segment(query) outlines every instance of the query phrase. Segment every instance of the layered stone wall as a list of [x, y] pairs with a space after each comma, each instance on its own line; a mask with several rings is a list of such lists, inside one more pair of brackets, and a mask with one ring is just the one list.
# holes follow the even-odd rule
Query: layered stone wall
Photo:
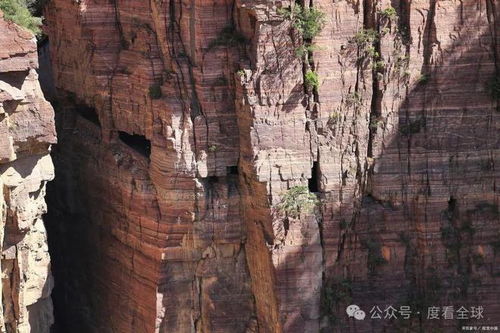
[[[56, 310], [59, 303], [63, 329], [85, 327], [87, 331], [112, 332], [334, 332], [413, 328], [423, 330], [438, 328], [452, 332], [459, 321], [425, 321], [423, 311], [429, 305], [483, 306], [490, 322], [498, 321], [498, 240], [499, 213], [498, 175], [499, 124], [498, 99], [488, 91], [489, 82], [498, 77], [498, 7], [493, 0], [345, 1], [316, 1], [302, 5], [316, 7], [325, 14], [325, 24], [306, 63], [296, 52], [303, 42], [294, 27], [277, 9], [289, 7], [289, 2], [269, 1], [69, 1], [51, 0], [46, 10], [54, 80], [59, 93], [57, 122], [61, 140], [55, 154], [58, 177], [52, 188], [49, 231], [54, 233], [56, 289]], [[413, 319], [403, 322], [347, 320], [344, 309], [352, 301], [367, 311], [373, 306], [411, 305], [415, 312]], [[319, 209], [292, 219], [274, 209], [288, 189], [299, 185], [308, 186], [321, 200]], [[312, 68], [319, 75], [318, 89], [304, 87], [305, 74]], [[378, 36], [372, 43], [361, 42], [360, 36], [373, 32]], [[393, 6], [395, 16], [383, 10]]]
[[54, 178], [54, 169], [49, 153], [51, 144], [56, 143], [53, 108], [45, 99], [39, 85], [37, 71], [38, 65], [36, 40], [33, 34], [3, 19], [3, 14], [0, 10], [0, 244], [2, 251], [0, 260], [2, 301], [0, 308], [0, 331], [5, 332], [33, 332], [48, 333], [53, 321], [52, 302], [50, 296], [53, 284], [50, 268], [50, 260], [47, 243], [47, 236], [42, 216], [46, 211], [45, 194], [46, 183]]

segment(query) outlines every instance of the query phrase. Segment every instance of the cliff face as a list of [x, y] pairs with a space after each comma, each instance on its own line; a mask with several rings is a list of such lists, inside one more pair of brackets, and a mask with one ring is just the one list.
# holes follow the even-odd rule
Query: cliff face
[[41, 215], [46, 212], [45, 195], [45, 184], [55, 176], [49, 152], [50, 145], [56, 142], [53, 110], [49, 103], [45, 100], [41, 91], [36, 70], [38, 65], [36, 41], [33, 35], [12, 23], [5, 22], [0, 11], [0, 244], [3, 252], [0, 261], [2, 273], [2, 305], [0, 309], [0, 331], [5, 332], [48, 332], [53, 321], [52, 304], [50, 297], [52, 282], [46, 232]]
[[[500, 310], [499, 201], [498, 184], [499, 123], [498, 98], [487, 88], [499, 80], [499, 7], [493, 0], [349, 1], [314, 1], [313, 6], [325, 14], [325, 25], [305, 57], [296, 54], [305, 41], [277, 9], [291, 5], [287, 2], [229, 1], [51, 1], [46, 9], [55, 84], [59, 92], [57, 121], [60, 140], [55, 156], [58, 179], [52, 184], [49, 226], [56, 279], [55, 302], [62, 329], [104, 332], [324, 332], [411, 329], [455, 331], [461, 321], [425, 321], [428, 305], [483, 306], [488, 323], [498, 323]], [[288, 189], [301, 185], [317, 193], [320, 203], [317, 212], [301, 212], [300, 218], [286, 217], [276, 208]], [[348, 320], [344, 307], [353, 302], [367, 311], [374, 306], [411, 306], [414, 312], [411, 321]], [[317, 72], [319, 87], [307, 86], [309, 71]]]

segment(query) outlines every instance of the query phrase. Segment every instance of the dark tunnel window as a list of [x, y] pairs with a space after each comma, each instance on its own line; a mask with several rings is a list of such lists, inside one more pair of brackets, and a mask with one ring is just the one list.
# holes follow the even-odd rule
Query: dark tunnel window
[[148, 158], [150, 157], [151, 149], [151, 145], [150, 141], [143, 136], [141, 135], [132, 135], [122, 131], [119, 131], [119, 139], [124, 143], [142, 155]]
[[75, 108], [76, 112], [82, 117], [100, 127], [101, 125], [96, 110], [93, 108], [83, 104], [77, 104]]
[[315, 193], [319, 192], [319, 182], [320, 178], [319, 171], [319, 163], [317, 162], [313, 162], [313, 166], [311, 172], [311, 177], [308, 181], [308, 185], [309, 191]]
[[205, 178], [205, 179], [208, 185], [209, 184], [213, 184], [218, 183], [219, 177], [215, 176], [209, 176]]
[[239, 171], [238, 173], [238, 166], [227, 166], [227, 175], [238, 175]]

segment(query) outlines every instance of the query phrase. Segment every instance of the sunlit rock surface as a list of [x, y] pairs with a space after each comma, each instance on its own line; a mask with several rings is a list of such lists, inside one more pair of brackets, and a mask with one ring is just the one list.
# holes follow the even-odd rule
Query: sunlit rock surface
[[56, 143], [53, 108], [45, 99], [39, 85], [37, 72], [38, 64], [36, 42], [35, 37], [29, 32], [12, 23], [6, 22], [0, 11], [0, 243], [2, 251], [0, 260], [1, 276], [2, 304], [0, 308], [0, 332], [35, 332], [48, 333], [53, 320], [52, 302], [50, 297], [53, 281], [50, 271], [50, 259], [48, 251], [46, 230], [41, 215], [46, 212], [45, 193], [45, 184], [54, 178], [54, 169], [49, 153], [50, 145]]

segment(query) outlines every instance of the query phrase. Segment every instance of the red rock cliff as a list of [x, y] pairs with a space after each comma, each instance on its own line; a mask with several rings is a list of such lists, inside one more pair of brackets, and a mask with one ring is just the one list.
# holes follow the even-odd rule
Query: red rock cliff
[[[50, 228], [54, 232], [55, 270], [59, 282], [55, 300], [65, 310], [59, 325], [64, 329], [104, 332], [341, 332], [456, 330], [461, 321], [426, 321], [424, 312], [430, 305], [483, 306], [488, 324], [500, 322], [499, 195], [498, 191], [499, 115], [498, 97], [487, 88], [499, 80], [499, 6], [492, 0], [315, 1], [307, 4], [325, 13], [325, 25], [305, 57], [296, 54], [304, 40], [278, 9], [290, 6], [290, 2], [228, 1], [51, 1], [46, 9], [55, 84], [59, 91], [58, 123], [61, 143], [55, 154], [59, 176], [53, 188]], [[289, 189], [307, 185], [320, 199], [319, 211], [286, 217], [276, 208]], [[403, 321], [347, 319], [344, 308], [353, 302], [367, 311], [373, 306], [410, 305], [414, 311], [412, 319]], [[313, 70], [320, 84], [313, 88], [307, 75]]]
[[45, 99], [39, 85], [37, 71], [38, 63], [35, 37], [29, 32], [3, 19], [3, 14], [0, 10], [0, 243], [2, 251], [0, 262], [2, 273], [2, 304], [0, 308], [0, 332], [35, 332], [48, 333], [53, 321], [52, 302], [50, 297], [52, 282], [46, 232], [41, 215], [46, 212], [45, 195], [45, 184], [54, 177], [53, 165], [49, 153], [50, 145], [56, 142], [53, 109]]

